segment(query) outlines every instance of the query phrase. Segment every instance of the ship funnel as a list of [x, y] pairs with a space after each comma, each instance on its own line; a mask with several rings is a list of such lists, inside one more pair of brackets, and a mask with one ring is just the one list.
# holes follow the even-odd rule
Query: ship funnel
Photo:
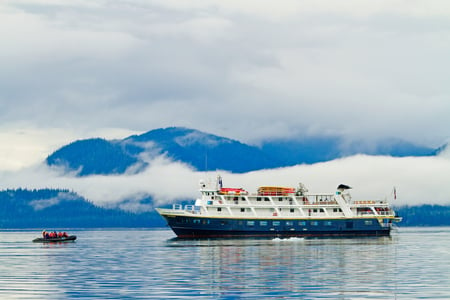
[[337, 188], [337, 190], [343, 191], [349, 189], [351, 189], [351, 187], [347, 185], [343, 184], [340, 184]]

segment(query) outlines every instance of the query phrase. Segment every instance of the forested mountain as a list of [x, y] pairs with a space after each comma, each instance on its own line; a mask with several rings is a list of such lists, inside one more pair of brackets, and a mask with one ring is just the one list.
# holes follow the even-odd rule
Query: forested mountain
[[348, 143], [341, 138], [336, 136], [328, 137], [309, 137], [297, 140], [287, 139], [276, 139], [265, 141], [260, 148], [266, 153], [270, 153], [273, 157], [277, 157], [280, 162], [285, 165], [293, 165], [301, 163], [305, 163], [309, 164], [327, 161], [342, 157], [358, 154], [377, 155], [387, 155], [395, 157], [416, 156], [430, 156], [435, 155], [444, 148], [436, 149], [418, 145], [395, 139], [386, 139], [374, 144], [372, 144], [362, 141], [355, 141]]
[[417, 206], [402, 206], [396, 208], [396, 213], [402, 217], [403, 219], [399, 226], [450, 226], [450, 206], [436, 205], [421, 205]]
[[0, 191], [0, 228], [92, 228], [115, 227], [158, 227], [166, 225], [163, 219], [154, 211], [143, 213], [138, 213], [128, 212], [117, 209], [107, 209], [96, 206], [82, 197], [74, 193], [67, 190], [47, 189], [32, 190], [20, 189]]
[[186, 163], [198, 170], [215, 170], [219, 169], [232, 171], [237, 173], [280, 166], [278, 162], [267, 155], [259, 148], [246, 145], [237, 141], [204, 133], [196, 130], [174, 127], [170, 128], [153, 130], [141, 135], [134, 135], [121, 140], [108, 141], [101, 139], [92, 139], [77, 141], [65, 146], [48, 156], [46, 163], [51, 166], [57, 166], [65, 168], [67, 172], [77, 172], [78, 176], [97, 174], [121, 174], [127, 171], [135, 173], [141, 171], [147, 164], [146, 159], [150, 159], [160, 155], [165, 155], [172, 160]]
[[[32, 190], [17, 189], [0, 191], [0, 229], [23, 228], [38, 228], [42, 229], [65, 228], [99, 228], [118, 227], [141, 228], [166, 226], [165, 221], [153, 209], [144, 213], [131, 212], [118, 209], [109, 209], [96, 206], [87, 200], [73, 192], [67, 190], [49, 189]], [[397, 226], [450, 226], [450, 206], [427, 205], [419, 206], [402, 206], [396, 208], [397, 214], [404, 218]], [[151, 199], [146, 199], [147, 202], [151, 203]]]
[[122, 174], [126, 172], [134, 173], [142, 171], [147, 165], [148, 160], [160, 155], [164, 155], [173, 160], [185, 163], [200, 171], [225, 170], [236, 173], [246, 172], [263, 169], [289, 166], [304, 163], [313, 163], [325, 161], [359, 153], [378, 155], [405, 156], [418, 156], [435, 155], [438, 150], [420, 146], [397, 140], [386, 140], [375, 145], [368, 145], [362, 142], [355, 142], [349, 145], [341, 137], [316, 137], [297, 139], [276, 139], [264, 141], [259, 147], [245, 144], [238, 141], [206, 133], [192, 129], [175, 127], [156, 129], [140, 135], [134, 135], [121, 140], [91, 139], [76, 141], [57, 150], [46, 158], [47, 165], [62, 167], [67, 172], [73, 172], [80, 176], [96, 174]]
[[79, 176], [94, 174], [101, 174], [105, 175], [112, 174], [123, 174], [129, 167], [138, 163], [137, 152], [133, 153], [131, 149], [127, 148], [120, 142], [103, 140], [99, 138], [91, 139], [76, 141], [68, 145], [61, 148], [48, 157], [46, 161], [48, 165], [55, 165], [63, 167], [68, 171], [77, 171]]

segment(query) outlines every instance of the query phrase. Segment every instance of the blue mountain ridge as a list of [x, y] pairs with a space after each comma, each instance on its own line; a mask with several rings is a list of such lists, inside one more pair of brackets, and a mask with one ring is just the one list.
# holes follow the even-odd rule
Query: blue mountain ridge
[[198, 130], [180, 127], [171, 127], [152, 130], [140, 135], [135, 135], [119, 140], [108, 140], [97, 138], [79, 140], [62, 147], [47, 157], [46, 162], [49, 166], [55, 166], [63, 168], [67, 172], [75, 172], [77, 176], [122, 174], [126, 172], [136, 173], [144, 170], [148, 163], [145, 159], [154, 158], [162, 154], [173, 160], [185, 163], [200, 171], [226, 170], [235, 173], [242, 173], [256, 170], [290, 166], [304, 163], [309, 164], [326, 161], [355, 154], [388, 155], [400, 157], [407, 156], [429, 156], [436, 155], [439, 150], [394, 139], [384, 140], [375, 145], [370, 145], [357, 141], [349, 144], [345, 142], [343, 138], [335, 136], [327, 137], [320, 136], [297, 139], [274, 139], [263, 141], [260, 146], [248, 145], [235, 140], [203, 132]]

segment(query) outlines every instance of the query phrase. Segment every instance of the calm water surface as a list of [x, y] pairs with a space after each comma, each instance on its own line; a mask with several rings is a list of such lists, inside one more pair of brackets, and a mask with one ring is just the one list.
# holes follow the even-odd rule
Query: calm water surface
[[207, 299], [233, 299], [237, 298], [258, 299], [280, 298], [321, 299], [450, 299], [450, 228], [400, 228], [392, 237], [343, 239], [267, 239], [199, 240], [191, 241], [175, 239], [171, 230], [102, 230], [69, 232], [79, 236], [75, 243], [55, 244], [38, 244], [30, 241], [41, 233], [37, 231], [0, 231], [0, 299], [73, 299], [77, 298], [96, 299], [177, 299], [184, 298]]

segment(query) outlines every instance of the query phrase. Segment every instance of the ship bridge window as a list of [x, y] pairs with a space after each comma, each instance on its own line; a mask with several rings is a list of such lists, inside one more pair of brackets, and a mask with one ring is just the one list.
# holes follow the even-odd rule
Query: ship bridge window
[[290, 211], [290, 213], [294, 213], [295, 209], [291, 208]]
[[220, 208], [219, 206], [217, 209], [218, 212], [221, 212], [222, 210], [221, 206]]
[[270, 200], [267, 196], [266, 198], [265, 196], [264, 201], [270, 201]]
[[257, 197], [256, 201], [257, 199], [257, 201], [261, 201], [261, 197]]

